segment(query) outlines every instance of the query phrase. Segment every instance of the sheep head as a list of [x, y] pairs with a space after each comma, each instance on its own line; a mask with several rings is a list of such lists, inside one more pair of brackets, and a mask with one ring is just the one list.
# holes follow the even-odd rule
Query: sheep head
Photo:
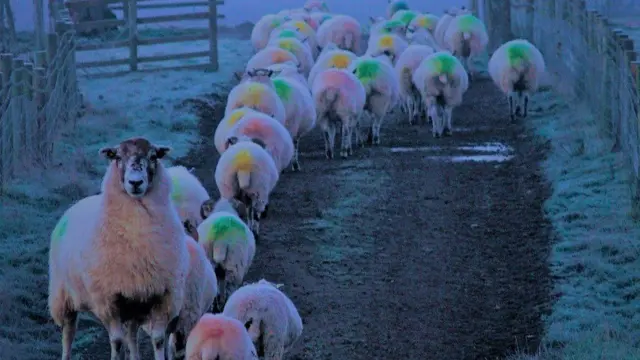
[[184, 229], [187, 235], [191, 236], [196, 242], [199, 241], [199, 237], [196, 226], [195, 226], [191, 220], [185, 220], [183, 223]]
[[272, 86], [271, 80], [271, 76], [274, 74], [273, 70], [268, 69], [264, 68], [259, 68], [255, 69], [251, 69], [246, 72], [241, 80], [243, 82], [251, 81], [263, 83]]
[[247, 212], [246, 208], [244, 204], [235, 199], [227, 199], [222, 198], [216, 201], [209, 199], [203, 202], [202, 206], [201, 204], [200, 214], [203, 220], [208, 218], [211, 214], [222, 211], [234, 214], [246, 221]]
[[171, 147], [153, 145], [148, 139], [137, 137], [122, 141], [118, 146], [101, 148], [100, 154], [113, 163], [115, 163], [115, 168], [118, 173], [120, 182], [123, 190], [130, 196], [134, 198], [143, 198], [148, 192], [152, 190], [157, 181], [158, 168], [163, 165], [158, 161], [165, 157], [170, 151]]

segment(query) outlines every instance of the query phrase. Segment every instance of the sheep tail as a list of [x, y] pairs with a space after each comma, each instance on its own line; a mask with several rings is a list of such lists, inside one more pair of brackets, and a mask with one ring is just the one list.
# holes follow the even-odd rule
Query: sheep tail
[[218, 351], [216, 349], [215, 343], [213, 339], [212, 339], [208, 341], [207, 341], [202, 345], [201, 356], [202, 359], [214, 359], [218, 355]]
[[441, 83], [444, 84], [448, 84], [449, 80], [447, 74], [440, 74], [438, 78]]
[[252, 172], [245, 170], [240, 170], [237, 172], [237, 176], [239, 187], [240, 189], [245, 190], [250, 187], [251, 173]]
[[340, 90], [338, 88], [334, 87], [330, 87], [326, 89], [325, 89], [322, 94], [322, 98], [327, 106], [328, 109], [333, 109], [335, 105], [339, 99], [340, 94]]
[[469, 32], [464, 32], [462, 35], [463, 39], [466, 41], [471, 39], [471, 33]]
[[344, 38], [344, 45], [346, 49], [353, 49], [354, 45], [354, 39], [353, 34], [349, 32], [349, 33], [346, 34]]
[[226, 260], [227, 254], [227, 248], [226, 244], [220, 242], [216, 242], [214, 245], [213, 254], [213, 260], [216, 264], [220, 264], [224, 262]]

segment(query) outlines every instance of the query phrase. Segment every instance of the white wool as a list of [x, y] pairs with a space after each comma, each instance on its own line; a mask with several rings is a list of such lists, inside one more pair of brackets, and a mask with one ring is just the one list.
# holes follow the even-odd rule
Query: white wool
[[204, 314], [200, 319], [190, 334], [187, 340], [185, 359], [189, 360], [258, 360], [257, 352], [245, 327], [240, 321], [221, 314]]
[[267, 68], [268, 66], [279, 63], [290, 62], [300, 64], [295, 54], [279, 47], [272, 45], [268, 45], [259, 51], [250, 58], [245, 68], [248, 71], [255, 69]]
[[359, 22], [353, 17], [346, 15], [335, 15], [318, 27], [317, 34], [318, 46], [324, 48], [330, 43], [336, 44], [341, 49], [350, 51], [356, 53], [360, 52], [362, 37], [362, 28]]
[[243, 286], [231, 295], [224, 309], [223, 314], [236, 319], [245, 324], [249, 323], [248, 332], [259, 353], [263, 353], [266, 359], [283, 359], [285, 353], [289, 351], [301, 336], [303, 329], [302, 320], [293, 302], [273, 284], [263, 279], [255, 283]]
[[171, 334], [169, 339], [170, 355], [169, 359], [177, 358], [184, 350], [186, 343], [178, 343], [178, 339], [185, 341], [196, 324], [203, 314], [209, 310], [219, 292], [215, 272], [202, 246], [189, 236], [185, 236], [185, 240], [190, 256], [190, 264], [186, 284], [185, 301], [180, 313], [175, 334]]
[[296, 58], [297, 62], [297, 66], [304, 75], [307, 77], [314, 63], [314, 57], [308, 45], [295, 38], [275, 38], [270, 40], [269, 46], [274, 46], [291, 52]]
[[439, 20], [434, 31], [434, 38], [440, 48], [449, 50], [445, 41], [445, 34], [450, 24], [454, 17], [446, 12]]
[[258, 140], [264, 144], [267, 151], [273, 158], [277, 168], [280, 171], [284, 170], [290, 163], [294, 154], [294, 145], [290, 134], [285, 126], [270, 116], [260, 113], [248, 115], [239, 120], [233, 128], [227, 134], [228, 138], [236, 137], [240, 141], [249, 141]]
[[316, 31], [317, 33], [319, 27], [326, 21], [336, 15], [326, 12], [313, 12], [309, 14], [310, 20], [309, 24], [313, 27]]
[[228, 199], [241, 198], [249, 198], [248, 203], [245, 204], [248, 212], [247, 217], [250, 227], [257, 235], [259, 228], [259, 218], [268, 205], [271, 192], [275, 187], [279, 177], [279, 172], [271, 155], [264, 148], [253, 142], [243, 141], [232, 145], [221, 155], [215, 170], [215, 181], [222, 198]]
[[418, 28], [414, 31], [409, 31], [408, 29], [407, 35], [407, 39], [409, 44], [416, 45], [424, 45], [428, 46], [432, 48], [436, 51], [440, 51], [440, 47], [436, 41], [434, 37], [427, 29], [422, 28]]
[[[359, 145], [363, 145], [367, 133], [371, 130], [373, 143], [378, 145], [380, 141], [380, 128], [386, 116], [397, 103], [400, 95], [400, 88], [399, 79], [392, 65], [386, 57], [376, 58], [366, 55], [355, 60], [349, 68], [349, 71], [355, 73], [356, 77], [360, 78], [366, 91], [366, 99], [365, 112], [366, 116], [361, 117], [356, 132], [356, 141]], [[359, 73], [360, 65], [365, 64], [372, 64], [378, 68], [378, 72], [373, 79], [363, 76]]]
[[[451, 116], [452, 109], [458, 106], [462, 103], [463, 94], [467, 91], [469, 84], [468, 75], [461, 62], [450, 53], [446, 51], [441, 51], [433, 54], [426, 58], [415, 71], [413, 75], [413, 83], [420, 92], [422, 97], [423, 103], [427, 109], [429, 115], [432, 119], [433, 130], [433, 135], [437, 137], [443, 135], [445, 127], [452, 131]], [[433, 65], [432, 61], [440, 57], [446, 57], [456, 64], [451, 74], [440, 73]], [[441, 97], [444, 103], [439, 105], [436, 100]]]
[[[310, 91], [307, 79], [300, 71], [299, 67], [294, 63], [283, 63], [279, 64], [275, 64], [268, 67], [268, 69], [274, 71], [275, 76], [281, 77], [285, 77], [288, 79], [294, 80], [298, 82], [304, 86], [307, 90], [307, 92], [311, 92]], [[286, 109], [286, 103], [285, 106]]]
[[202, 205], [206, 200], [210, 199], [209, 195], [204, 187], [196, 176], [183, 166], [175, 166], [166, 169], [172, 180], [172, 187], [171, 198], [182, 222], [189, 221], [192, 225], [197, 227], [203, 219], [201, 218], [200, 211]]
[[394, 65], [398, 58], [409, 45], [405, 39], [402, 36], [394, 34], [385, 34], [370, 38], [367, 50], [365, 54], [374, 57], [385, 56], [389, 58]]
[[410, 45], [400, 56], [395, 66], [395, 72], [399, 82], [399, 86], [400, 96], [404, 106], [409, 115], [409, 122], [412, 123], [414, 116], [419, 114], [422, 109], [420, 94], [418, 90], [413, 83], [412, 77], [415, 71], [424, 59], [435, 52], [433, 48], [423, 45]]
[[228, 113], [220, 122], [216, 128], [214, 135], [214, 145], [220, 155], [225, 151], [226, 147], [226, 143], [228, 138], [228, 133], [235, 125], [240, 119], [248, 114], [255, 113], [259, 113], [251, 108], [245, 107], [241, 107], [233, 110]]
[[312, 94], [317, 114], [317, 124], [325, 134], [325, 150], [327, 158], [332, 159], [336, 133], [340, 128], [342, 137], [341, 146], [341, 157], [347, 157], [352, 150], [351, 140], [352, 136], [352, 131], [363, 112], [366, 99], [366, 92], [364, 87], [355, 75], [345, 69], [328, 69], [317, 74], [312, 86]]
[[288, 19], [284, 15], [267, 14], [262, 17], [257, 21], [252, 30], [251, 37], [251, 42], [256, 52], [266, 47], [271, 33], [272, 31], [283, 23]]
[[246, 107], [271, 116], [283, 124], [286, 116], [284, 106], [277, 93], [269, 77], [263, 81], [256, 81], [248, 79], [235, 86], [228, 95], [227, 103], [225, 109], [225, 116], [229, 116], [232, 111], [239, 108]]
[[314, 102], [305, 80], [304, 84], [298, 80], [297, 73], [291, 73], [291, 70], [285, 71], [273, 78], [274, 83], [279, 85], [275, 87], [284, 89], [281, 99], [285, 107], [286, 118], [285, 122], [285, 126], [293, 140], [294, 150], [292, 165], [293, 170], [300, 170], [299, 157], [299, 145], [301, 137], [310, 132], [315, 126], [317, 116]]
[[396, 3], [400, 3], [401, 2], [406, 4], [406, 1], [398, 0], [389, 0], [388, 3], [386, 10], [386, 15], [387, 19], [391, 19], [396, 12], [400, 10], [402, 10], [402, 8], [398, 9], [397, 7], [396, 9]]
[[[524, 114], [526, 117], [526, 112], [525, 99], [528, 104], [530, 95], [537, 91], [541, 77], [546, 70], [546, 66], [544, 58], [542, 54], [533, 44], [526, 40], [522, 39], [514, 39], [502, 45], [494, 52], [489, 61], [488, 66], [489, 74], [493, 81], [508, 98], [510, 101], [515, 101], [511, 110], [511, 116], [515, 116], [514, 112], [517, 108], [522, 106], [525, 110]], [[525, 57], [519, 61], [509, 62], [508, 48], [516, 46], [526, 49]]]
[[[469, 66], [468, 62], [470, 57], [479, 55], [487, 46], [489, 39], [486, 27], [481, 20], [470, 14], [461, 14], [452, 19], [444, 35], [444, 41], [446, 48], [461, 59], [467, 70], [469, 70]], [[469, 21], [469, 18], [475, 20], [472, 28], [466, 31], [461, 30], [461, 21]]]
[[333, 50], [331, 44], [323, 49], [323, 51], [318, 57], [315, 63], [310, 72], [308, 79], [308, 84], [312, 85], [314, 81], [317, 74], [325, 70], [336, 67], [336, 59], [340, 59], [340, 63], [344, 61], [345, 64], [340, 64], [341, 66], [344, 65], [344, 69], [348, 68], [351, 62], [357, 58], [357, 55], [354, 53], [349, 51], [338, 49], [336, 45]]
[[211, 214], [198, 228], [199, 243], [201, 244], [208, 259], [215, 268], [219, 292], [216, 301], [216, 307], [220, 312], [231, 293], [241, 286], [254, 258], [256, 249], [255, 237], [250, 229], [238, 215], [231, 212], [218, 209]]
[[406, 26], [402, 23], [398, 21], [393, 21], [382, 18], [371, 18], [372, 25], [369, 30], [369, 39], [382, 35], [389, 34], [393, 34], [398, 35], [404, 37], [406, 33]]
[[299, 19], [295, 20], [290, 20], [284, 23], [277, 28], [276, 27], [276, 31], [283, 30], [293, 30], [299, 32], [304, 35], [305, 38], [313, 55], [314, 59], [317, 58], [319, 52], [316, 32], [306, 21]]

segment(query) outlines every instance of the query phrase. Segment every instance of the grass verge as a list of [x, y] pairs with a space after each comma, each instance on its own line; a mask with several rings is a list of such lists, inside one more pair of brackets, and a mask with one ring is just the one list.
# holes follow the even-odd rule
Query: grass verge
[[[116, 78], [80, 81], [81, 89], [89, 107], [85, 116], [79, 120], [75, 128], [62, 130], [53, 155], [54, 162], [48, 169], [26, 168], [6, 188], [0, 199], [0, 260], [0, 355], [1, 360], [37, 360], [58, 358], [60, 354], [60, 333], [50, 318], [47, 306], [49, 236], [59, 217], [72, 203], [86, 196], [97, 193], [107, 163], [97, 154], [100, 147], [115, 145], [125, 138], [136, 136], [144, 136], [156, 142], [166, 144], [173, 148], [172, 157], [177, 158], [186, 155], [194, 140], [199, 136], [197, 118], [190, 108], [182, 106], [184, 100], [217, 91], [217, 86], [231, 82], [233, 72], [239, 70], [246, 62], [251, 54], [251, 48], [247, 41], [220, 39], [220, 72], [208, 73], [197, 71], [170, 71], [148, 74], [138, 73]], [[76, 335], [75, 347], [81, 347], [97, 334], [95, 327]], [[234, 52], [225, 53], [225, 48], [233, 48]]]
[[546, 161], [542, 165], [554, 191], [545, 204], [545, 211], [554, 227], [556, 237], [549, 262], [556, 282], [552, 314], [546, 319], [547, 330], [543, 347], [537, 355], [516, 354], [509, 360], [600, 360], [605, 359], [625, 360], [640, 359], [640, 241], [640, 225], [631, 219], [631, 194], [629, 186], [629, 169], [622, 153], [611, 153], [613, 142], [591, 114], [561, 101], [550, 91], [538, 93], [532, 100], [534, 111], [526, 121], [539, 138], [552, 146]]

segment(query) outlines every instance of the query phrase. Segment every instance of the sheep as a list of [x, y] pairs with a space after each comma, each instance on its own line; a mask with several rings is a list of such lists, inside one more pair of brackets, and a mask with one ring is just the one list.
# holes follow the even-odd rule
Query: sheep
[[413, 29], [414, 32], [420, 29], [426, 29], [432, 34], [434, 33], [436, 26], [439, 20], [438, 16], [431, 14], [427, 13], [425, 14], [418, 14], [410, 23], [407, 28], [407, 30]]
[[171, 179], [172, 186], [171, 198], [182, 222], [191, 224], [193, 226], [197, 227], [203, 219], [200, 216], [200, 210], [202, 203], [210, 198], [208, 193], [199, 180], [199, 179], [183, 166], [175, 166], [166, 169]]
[[236, 123], [236, 124], [227, 134], [228, 137], [235, 137], [242, 141], [255, 141], [259, 144], [264, 145], [264, 147], [273, 158], [278, 170], [282, 171], [289, 165], [293, 158], [294, 152], [294, 146], [292, 138], [285, 126], [276, 120], [269, 116], [261, 113], [255, 113], [244, 117]]
[[413, 83], [412, 78], [415, 71], [424, 59], [434, 53], [434, 49], [428, 46], [422, 45], [410, 45], [400, 56], [395, 66], [396, 77], [399, 79], [400, 95], [404, 102], [404, 106], [409, 115], [409, 124], [412, 125], [415, 118], [424, 112], [422, 106], [421, 96], [419, 91]]
[[491, 57], [488, 64], [488, 71], [493, 81], [501, 90], [507, 96], [509, 104], [509, 112], [512, 122], [518, 116], [527, 117], [530, 94], [535, 92], [538, 88], [540, 79], [545, 72], [546, 66], [543, 56], [539, 50], [532, 44], [526, 40], [522, 39], [516, 39], [505, 43], [496, 50]]
[[266, 47], [271, 33], [274, 29], [278, 27], [290, 19], [289, 17], [281, 15], [267, 14], [262, 17], [257, 21], [252, 30], [251, 37], [251, 42], [253, 47], [256, 52]]
[[77, 327], [78, 312], [91, 311], [107, 329], [111, 345], [111, 359], [123, 356], [123, 341], [134, 359], [140, 358], [136, 335], [140, 326], [150, 335], [156, 360], [164, 359], [166, 333], [174, 333], [185, 298], [185, 286], [189, 265], [189, 256], [185, 240], [185, 232], [175, 207], [171, 205], [171, 180], [160, 160], [170, 152], [170, 148], [156, 145], [143, 138], [132, 138], [122, 142], [117, 146], [100, 149], [100, 154], [109, 160], [110, 164], [103, 179], [101, 194], [80, 201], [66, 211], [52, 235], [49, 258], [49, 293], [48, 302], [50, 313], [56, 324], [62, 327], [62, 359], [71, 359], [71, 347]]
[[184, 304], [180, 312], [175, 333], [171, 334], [169, 338], [169, 360], [176, 359], [184, 357], [186, 344], [186, 340], [189, 334], [196, 325], [201, 316], [209, 310], [218, 294], [219, 289], [213, 267], [208, 258], [202, 246], [194, 239], [189, 236], [185, 236], [185, 240], [189, 254], [189, 271], [186, 282], [185, 299]]
[[293, 140], [294, 150], [292, 165], [292, 171], [301, 171], [299, 160], [299, 146], [301, 137], [307, 134], [315, 127], [316, 119], [316, 112], [315, 105], [306, 81], [300, 83], [298, 73], [290, 69], [282, 69], [272, 80], [285, 107], [286, 118], [285, 122], [285, 126]]
[[485, 24], [478, 18], [471, 14], [463, 14], [453, 18], [445, 33], [444, 38], [447, 49], [460, 58], [468, 73], [471, 74], [470, 62], [470, 58], [479, 54], [486, 48], [489, 40]]
[[386, 12], [387, 19], [391, 19], [395, 14], [396, 13], [401, 10], [408, 10], [410, 9], [406, 1], [396, 0], [389, 0], [388, 3], [387, 7]]
[[292, 62], [299, 64], [298, 58], [292, 52], [274, 45], [268, 45], [268, 46], [259, 51], [250, 58], [245, 68], [245, 71], [250, 71], [254, 69], [258, 69], [265, 68], [273, 64], [288, 62]]
[[277, 28], [279, 30], [283, 30], [287, 29], [292, 30], [299, 32], [304, 35], [312, 53], [314, 59], [316, 59], [318, 55], [319, 51], [316, 35], [316, 33], [312, 27], [303, 20], [291, 20], [284, 23]]
[[370, 123], [363, 117], [357, 127], [356, 136], [356, 143], [361, 146], [364, 146], [365, 132], [371, 134], [371, 143], [375, 145], [380, 145], [380, 127], [386, 115], [393, 106], [397, 103], [400, 91], [399, 86], [399, 80], [392, 65], [386, 61], [368, 56], [364, 56], [355, 60], [351, 65], [349, 69], [359, 80], [364, 85], [366, 96], [366, 100], [364, 108], [366, 114], [372, 121]]
[[316, 77], [321, 72], [331, 68], [345, 69], [358, 57], [353, 53], [347, 50], [333, 49], [329, 49], [333, 46], [327, 46], [317, 59], [309, 74], [308, 80], [308, 84], [313, 85]]
[[317, 113], [316, 122], [324, 132], [325, 146], [325, 154], [328, 159], [333, 159], [335, 136], [339, 125], [341, 130], [341, 157], [345, 158], [352, 153], [352, 131], [363, 112], [366, 99], [365, 88], [355, 75], [345, 70], [332, 68], [319, 73], [312, 84], [312, 94]]
[[246, 285], [240, 288], [230, 296], [222, 314], [238, 320], [246, 326], [253, 342], [256, 347], [258, 356], [263, 356], [265, 360], [282, 360], [285, 353], [289, 351], [302, 335], [303, 327], [302, 320], [294, 304], [279, 288], [280, 286], [262, 279], [255, 283]]
[[368, 33], [370, 34], [369, 41], [373, 38], [381, 35], [390, 34], [395, 34], [401, 36], [405, 36], [406, 32], [406, 28], [405, 24], [398, 20], [393, 20], [377, 19], [370, 16], [371, 26]]
[[217, 279], [218, 295], [215, 301], [215, 311], [222, 311], [229, 295], [240, 286], [250, 267], [255, 255], [256, 247], [255, 238], [249, 227], [245, 223], [229, 200], [221, 199], [213, 206], [213, 210], [206, 210], [211, 202], [204, 203], [202, 212], [208, 214], [207, 218], [197, 229], [201, 244], [208, 259], [215, 267], [215, 275]]
[[233, 110], [221, 120], [216, 129], [214, 133], [214, 145], [219, 154], [222, 154], [226, 149], [226, 142], [228, 138], [227, 134], [239, 120], [248, 114], [259, 113], [259, 112], [247, 107], [241, 107]]
[[271, 155], [260, 145], [250, 141], [241, 141], [234, 137], [227, 139], [229, 147], [221, 156], [215, 170], [215, 181], [222, 198], [230, 200], [235, 198], [242, 203], [246, 209], [246, 216], [247, 222], [256, 239], [258, 239], [260, 219], [265, 217], [271, 191], [273, 190], [279, 178], [279, 172]]
[[457, 58], [447, 51], [441, 51], [433, 54], [426, 58], [415, 71], [412, 78], [414, 84], [419, 90], [428, 112], [428, 116], [432, 122], [432, 131], [434, 137], [448, 136], [452, 135], [452, 121], [451, 117], [452, 109], [461, 104], [463, 95], [468, 88], [468, 76], [463, 66]]
[[[271, 65], [266, 69], [273, 71], [274, 75], [281, 76], [285, 76], [290, 79], [294, 80], [298, 82], [304, 86], [308, 93], [310, 93], [310, 91], [307, 78], [301, 74], [300, 68], [294, 63], [288, 62], [290, 63], [283, 63]], [[286, 112], [286, 104], [285, 107], [285, 114]]]
[[317, 31], [317, 36], [318, 44], [322, 49], [330, 43], [336, 44], [341, 49], [350, 51], [356, 53], [360, 52], [362, 37], [362, 29], [360, 23], [353, 17], [346, 15], [336, 15], [321, 24]]
[[411, 23], [419, 14], [418, 12], [410, 10], [399, 10], [392, 16], [390, 20], [394, 21], [395, 20], [402, 22], [406, 29]]
[[454, 6], [446, 11], [439, 19], [434, 30], [433, 34], [436, 41], [440, 46], [441, 48], [449, 50], [446, 43], [445, 39], [445, 35], [448, 28], [451, 22], [456, 16], [464, 14], [469, 12], [464, 6], [460, 7], [456, 7]]
[[292, 53], [296, 58], [297, 62], [297, 66], [304, 75], [307, 77], [314, 63], [313, 55], [308, 45], [306, 45], [301, 41], [295, 38], [277, 38], [271, 40], [269, 45], [277, 47], [288, 51]]
[[239, 320], [220, 314], [204, 314], [199, 320], [187, 339], [186, 352], [186, 360], [258, 360], [257, 352], [251, 338], [248, 333], [248, 327], [252, 322], [247, 322], [248, 326], [246, 328]]
[[390, 61], [394, 64], [396, 63], [397, 59], [400, 55], [408, 46], [408, 44], [401, 36], [393, 34], [385, 34], [380, 36], [371, 38], [369, 42], [368, 48], [365, 54], [373, 57], [384, 56], [388, 57]]
[[270, 77], [273, 75], [273, 71], [265, 69], [254, 69], [245, 73], [239, 84], [234, 87], [229, 93], [225, 110], [225, 117], [230, 115], [233, 110], [240, 108], [247, 107], [275, 118], [279, 122], [284, 124], [286, 116], [284, 106], [278, 95]]
[[306, 11], [311, 12], [329, 12], [329, 9], [325, 1], [314, 0], [310, 0], [305, 3], [304, 8]]

